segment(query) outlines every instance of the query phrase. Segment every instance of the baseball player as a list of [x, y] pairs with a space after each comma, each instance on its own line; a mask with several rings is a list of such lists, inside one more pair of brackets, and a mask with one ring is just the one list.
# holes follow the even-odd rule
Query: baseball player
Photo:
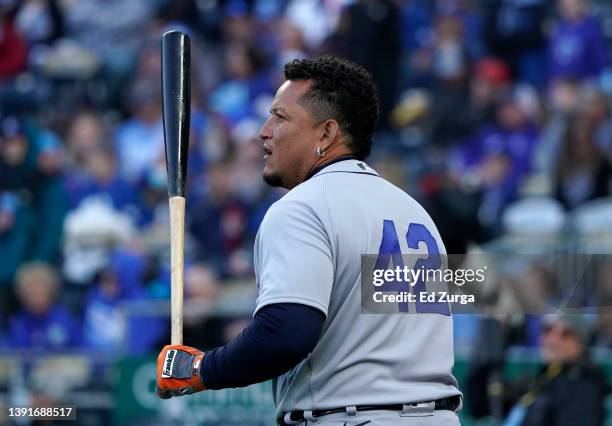
[[361, 67], [339, 58], [325, 57], [313, 60], [296, 60], [285, 65], [285, 83], [279, 88], [270, 109], [270, 116], [261, 129], [265, 165], [262, 176], [268, 184], [291, 190], [268, 210], [255, 241], [255, 267], [258, 295], [253, 321], [235, 340], [206, 354], [190, 346], [166, 345], [158, 356], [157, 391], [162, 399], [204, 390], [237, 387], [272, 379], [278, 425], [403, 425], [440, 426], [460, 424], [456, 414], [462, 400], [452, 373], [453, 361], [452, 323], [448, 306], [438, 305], [413, 312], [390, 314], [361, 314], [361, 254], [403, 254], [445, 255], [443, 243], [431, 218], [415, 200], [377, 174], [363, 161], [369, 154], [379, 109], [376, 90], [369, 74]]

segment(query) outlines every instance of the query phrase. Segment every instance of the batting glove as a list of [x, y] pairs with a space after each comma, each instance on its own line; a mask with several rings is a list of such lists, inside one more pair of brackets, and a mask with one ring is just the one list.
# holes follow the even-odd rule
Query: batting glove
[[163, 399], [168, 399], [172, 397], [186, 395], [201, 391], [206, 389], [201, 380], [199, 372], [201, 362], [205, 354], [197, 349], [192, 347], [180, 345], [166, 345], [159, 354], [157, 362], [157, 377], [156, 394]]

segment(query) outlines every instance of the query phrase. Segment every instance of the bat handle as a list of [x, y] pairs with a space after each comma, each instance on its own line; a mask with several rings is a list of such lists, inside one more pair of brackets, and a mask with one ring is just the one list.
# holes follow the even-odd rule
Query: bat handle
[[183, 301], [184, 279], [184, 238], [185, 216], [185, 198], [180, 196], [169, 197], [170, 223], [171, 247], [171, 344], [176, 345], [183, 345]]

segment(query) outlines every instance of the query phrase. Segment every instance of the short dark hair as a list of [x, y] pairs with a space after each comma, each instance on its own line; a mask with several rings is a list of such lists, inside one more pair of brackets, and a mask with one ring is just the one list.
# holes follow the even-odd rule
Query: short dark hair
[[329, 119], [335, 119], [344, 133], [348, 136], [347, 144], [357, 158], [363, 159], [369, 155], [372, 144], [372, 140], [379, 114], [379, 101], [376, 87], [370, 75], [365, 68], [350, 61], [330, 56], [324, 56], [317, 59], [297, 59], [286, 64], [283, 71], [287, 80], [312, 80], [313, 84], [310, 89], [301, 99], [300, 103], [310, 109], [315, 119], [319, 123]]

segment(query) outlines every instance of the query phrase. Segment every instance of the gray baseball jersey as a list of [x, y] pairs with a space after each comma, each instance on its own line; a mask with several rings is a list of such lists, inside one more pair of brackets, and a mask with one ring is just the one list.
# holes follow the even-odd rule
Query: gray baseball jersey
[[428, 253], [433, 245], [440, 254], [446, 253], [441, 238], [431, 218], [417, 202], [404, 192], [379, 176], [361, 160], [344, 160], [325, 167], [308, 180], [294, 188], [269, 209], [260, 227], [255, 244], [255, 267], [258, 292], [256, 311], [267, 305], [277, 303], [299, 303], [319, 309], [326, 315], [323, 331], [315, 348], [305, 360], [275, 380], [273, 392], [277, 408], [277, 417], [288, 411], [325, 409], [358, 405], [394, 404], [433, 400], [460, 394], [452, 374], [453, 358], [452, 323], [450, 313], [361, 314], [361, 254], [378, 254], [389, 232], [397, 232], [401, 253]]

